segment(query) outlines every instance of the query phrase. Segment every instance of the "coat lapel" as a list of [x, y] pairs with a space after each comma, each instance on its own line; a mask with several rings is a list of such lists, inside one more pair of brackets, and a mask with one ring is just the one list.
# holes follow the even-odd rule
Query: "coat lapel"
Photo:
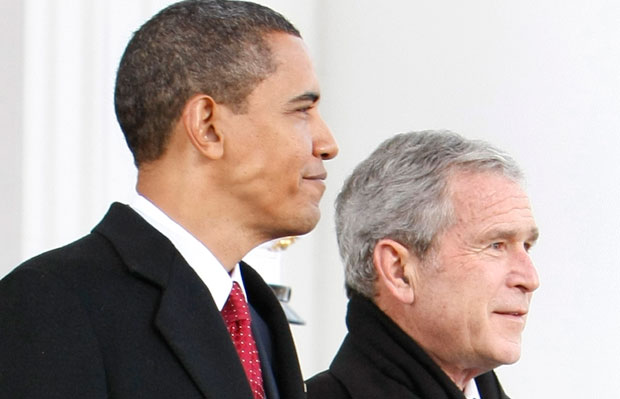
[[204, 284], [168, 239], [162, 235], [127, 206], [115, 203], [101, 223], [93, 231], [103, 234], [113, 243], [131, 273], [160, 287], [161, 291], [160, 305], [154, 316], [156, 328], [205, 397], [211, 398], [247, 399], [253, 397], [248, 383], [239, 383], [246, 380], [245, 374], [222, 318], [208, 290]]
[[246, 376], [223, 320], [211, 296], [200, 279], [179, 255], [172, 265], [170, 278], [163, 293], [160, 307], [155, 320], [156, 325], [188, 372], [206, 397], [211, 398], [226, 398], [245, 399], [253, 397], [248, 383], [239, 383], [247, 381]]
[[268, 326], [272, 342], [272, 360], [271, 365], [278, 389], [280, 398], [292, 399], [305, 398], [303, 381], [294, 344], [288, 322], [279, 302], [269, 287], [257, 272], [245, 263], [241, 262], [241, 269], [248, 300]]

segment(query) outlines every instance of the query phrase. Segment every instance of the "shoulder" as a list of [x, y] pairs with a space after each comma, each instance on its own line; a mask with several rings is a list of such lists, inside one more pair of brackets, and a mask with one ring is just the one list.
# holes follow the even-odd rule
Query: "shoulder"
[[307, 393], [307, 399], [347, 399], [351, 397], [342, 384], [328, 369], [314, 376], [306, 381]]
[[12, 309], [17, 317], [40, 317], [47, 312], [52, 317], [56, 317], [57, 309], [62, 309], [66, 312], [71, 303], [78, 307], [82, 302], [81, 298], [91, 293], [92, 287], [103, 281], [109, 280], [110, 269], [119, 268], [114, 266], [115, 253], [106, 240], [96, 234], [89, 234], [84, 238], [60, 248], [49, 251], [26, 261], [0, 280], [0, 307], [4, 316], [8, 314], [8, 309]]
[[0, 282], [0, 287], [6, 284], [23, 285], [32, 287], [41, 284], [49, 284], [50, 279], [65, 283], [66, 288], [78, 286], [89, 280], [99, 280], [114, 270], [122, 263], [110, 243], [103, 237], [94, 232], [76, 241], [60, 248], [46, 252], [26, 261], [17, 267], [3, 279]]
[[[99, 282], [125, 273], [125, 262], [119, 251], [118, 245], [122, 240], [129, 241], [127, 245], [133, 245], [137, 247], [134, 251], [145, 252], [149, 251], [140, 247], [142, 243], [144, 234], [136, 230], [141, 221], [130, 207], [115, 202], [99, 224], [94, 228], [92, 232], [73, 242], [58, 248], [45, 252], [26, 261], [14, 269], [5, 279], [36, 284], [34, 276], [54, 278], [65, 283], [68, 288], [79, 286], [86, 282]], [[128, 231], [129, 237], [116, 238], [119, 231]]]
[[[11, 392], [10, 397], [99, 397], [99, 393], [105, 392], [105, 378], [100, 348], [87, 311], [80, 296], [72, 287], [67, 275], [54, 271], [55, 265], [48, 259], [58, 256], [54, 253], [42, 255], [21, 265], [0, 281], [0, 325], [6, 328], [0, 328], [0, 359], [14, 359], [10, 362], [0, 362], [0, 398]], [[57, 396], [50, 395], [50, 386], [54, 389]]]
[[73, 314], [81, 314], [93, 309], [101, 309], [105, 301], [112, 296], [120, 302], [123, 296], [118, 293], [129, 293], [136, 290], [136, 285], [142, 286], [146, 284], [140, 280], [132, 277], [128, 270], [126, 263], [120, 255], [115, 245], [106, 237], [95, 230], [80, 239], [62, 247], [45, 252], [24, 262], [0, 280], [0, 307], [5, 314], [8, 308], [13, 309], [19, 317], [29, 316], [36, 318], [40, 317], [41, 312], [54, 314], [60, 309], [65, 309], [71, 304], [82, 307], [84, 311]]

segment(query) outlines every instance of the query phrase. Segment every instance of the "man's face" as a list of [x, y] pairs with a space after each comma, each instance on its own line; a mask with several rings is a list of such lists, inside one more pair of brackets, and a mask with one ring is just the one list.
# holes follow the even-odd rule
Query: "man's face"
[[521, 334], [524, 327], [532, 293], [539, 285], [538, 275], [528, 253], [538, 235], [528, 198], [519, 184], [496, 173], [458, 173], [449, 180], [456, 222], [437, 237], [435, 251], [425, 265], [418, 270], [414, 307], [418, 313], [414, 321], [423, 331], [421, 337], [415, 337], [445, 371], [472, 370], [486, 371], [499, 365], [514, 363], [520, 356]]
[[308, 233], [317, 223], [320, 215], [319, 202], [325, 189], [324, 180], [326, 176], [323, 160], [334, 158], [338, 149], [330, 131], [318, 112], [319, 86], [309, 55], [301, 39], [287, 34], [277, 33], [268, 35], [266, 39], [272, 51], [273, 60], [277, 66], [276, 71], [260, 83], [247, 98], [247, 112], [230, 116], [224, 126], [225, 153], [228, 161], [227, 185], [235, 202], [231, 207], [235, 207], [239, 220], [243, 220], [248, 234], [258, 234], [263, 241], [283, 236]]

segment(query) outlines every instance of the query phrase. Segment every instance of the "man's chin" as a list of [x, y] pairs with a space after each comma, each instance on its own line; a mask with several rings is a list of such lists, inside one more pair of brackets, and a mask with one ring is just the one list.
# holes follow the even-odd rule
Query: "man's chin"
[[311, 232], [315, 228], [318, 223], [320, 219], [320, 213], [317, 208], [316, 214], [310, 215], [304, 220], [300, 222], [298, 227], [296, 233], [288, 235], [304, 235]]
[[287, 220], [288, 223], [279, 231], [277, 233], [278, 238], [304, 235], [312, 231], [316, 226], [320, 218], [320, 211], [317, 205], [313, 207], [308, 207], [302, 212], [301, 210]]
[[496, 360], [499, 365], [507, 365], [515, 363], [520, 359], [521, 355], [521, 347], [520, 342], [517, 344], [513, 342], [510, 342], [503, 347], [496, 356]]

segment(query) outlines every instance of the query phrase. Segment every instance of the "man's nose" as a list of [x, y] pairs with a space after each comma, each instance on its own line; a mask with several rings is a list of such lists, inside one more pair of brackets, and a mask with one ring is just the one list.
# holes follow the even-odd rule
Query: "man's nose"
[[528, 253], [524, 250], [519, 252], [514, 260], [511, 284], [519, 288], [526, 292], [533, 292], [539, 287], [540, 283], [537, 271]]
[[339, 149], [331, 131], [323, 119], [320, 116], [313, 134], [313, 155], [324, 160], [328, 160], [334, 158], [338, 153]]

